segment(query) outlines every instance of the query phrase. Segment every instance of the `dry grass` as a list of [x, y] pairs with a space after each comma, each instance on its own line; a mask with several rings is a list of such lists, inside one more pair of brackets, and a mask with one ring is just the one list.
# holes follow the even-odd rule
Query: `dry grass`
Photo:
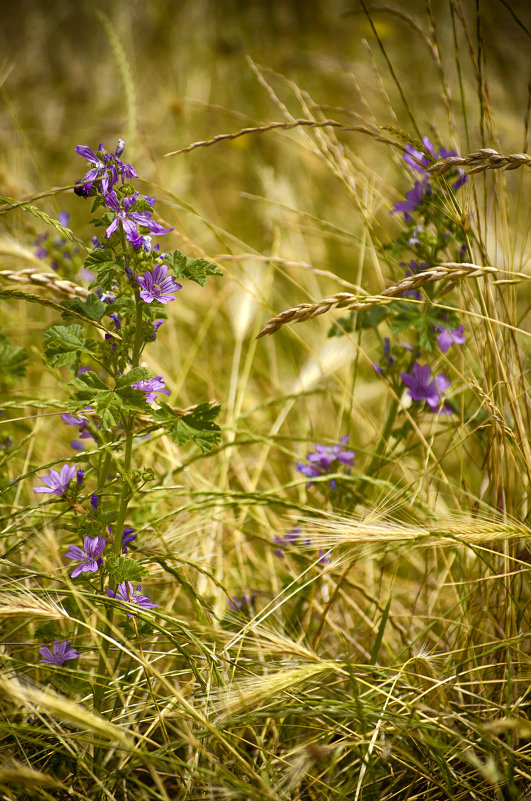
[[[35, 1], [25, 19], [14, 6], [7, 11], [3, 44], [7, 60], [1, 70], [2, 124], [0, 278], [39, 286], [39, 296], [2, 286], [2, 327], [13, 343], [31, 350], [27, 380], [3, 386], [2, 425], [14, 448], [0, 452], [1, 579], [0, 780], [2, 798], [195, 799], [517, 801], [530, 792], [529, 707], [529, 490], [530, 486], [528, 169], [528, 113], [526, 8], [501, 6], [476, 18], [475, 5], [454, 0], [446, 7], [417, 3], [347, 9], [339, 4], [180, 4], [101, 3], [55, 4], [53, 15]], [[59, 319], [60, 299], [86, 292], [76, 275], [40, 272], [32, 254], [39, 233], [92, 235], [89, 208], [67, 191], [83, 172], [73, 146], [112, 144], [125, 130], [142, 191], [156, 196], [161, 218], [175, 227], [171, 246], [222, 264], [225, 274], [202, 290], [186, 285], [147, 357], [149, 369], [167, 378], [174, 403], [186, 411], [201, 401], [222, 402], [222, 445], [207, 456], [155, 432], [134, 444], [133, 466], [153, 468], [155, 477], [136, 494], [127, 519], [138, 535], [135, 556], [149, 572], [142, 589], [160, 605], [132, 620], [116, 613], [110, 626], [102, 596], [69, 577], [63, 552], [78, 537], [71, 510], [58, 498], [37, 503], [30, 487], [40, 469], [74, 459], [60, 417], [67, 395], [67, 371], [43, 367], [42, 334]], [[381, 335], [371, 327], [326, 341], [333, 308], [361, 309], [384, 304], [409, 288], [444, 281], [447, 292], [437, 304], [457, 308], [466, 326], [467, 346], [437, 357], [437, 367], [451, 377], [457, 413], [450, 419], [419, 415], [370, 365], [381, 357]], [[469, 182], [444, 212], [469, 227], [470, 264], [447, 263], [408, 279], [388, 248], [401, 227], [387, 212], [410, 186], [401, 155], [424, 136], [466, 154], [458, 163], [472, 168]], [[310, 486], [294, 467], [315, 442], [335, 443], [347, 432], [357, 460], [334, 496], [323, 479]], [[55, 670], [39, 663], [38, 645], [69, 638], [81, 657]], [[276, 557], [273, 537], [302, 525], [305, 543]], [[113, 476], [100, 493], [103, 509], [117, 505]], [[257, 341], [256, 337], [296, 318], [308, 322]], [[123, 447], [117, 438], [109, 470], [120, 471]], [[64, 206], [73, 215], [68, 230], [53, 223]], [[246, 593], [253, 602], [231, 612], [228, 600]], [[139, 436], [148, 433], [149, 421], [141, 418]], [[84, 504], [94, 487], [91, 472]]]

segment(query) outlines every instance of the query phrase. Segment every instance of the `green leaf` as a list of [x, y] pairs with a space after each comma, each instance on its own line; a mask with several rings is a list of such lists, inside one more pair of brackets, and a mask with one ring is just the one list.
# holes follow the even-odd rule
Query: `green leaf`
[[340, 337], [347, 333], [352, 333], [353, 329], [354, 321], [354, 317], [352, 313], [347, 317], [340, 318], [332, 324], [327, 334], [327, 338]]
[[[108, 305], [101, 301], [94, 293], [90, 293], [86, 301], [76, 298], [62, 302], [61, 304], [65, 309], [74, 311], [78, 314], [92, 321], [99, 321], [108, 310]], [[68, 312], [64, 312], [63, 318], [69, 317]]]
[[[145, 368], [138, 367], [132, 369], [118, 378], [116, 385], [116, 389], [119, 390], [126, 387], [130, 387], [134, 383], [150, 377], [150, 371]], [[142, 390], [134, 390], [138, 392]]]
[[23, 378], [26, 373], [27, 361], [29, 356], [26, 350], [21, 347], [11, 345], [8, 339], [0, 331], [0, 374], [3, 379], [8, 379], [15, 380]]
[[214, 421], [218, 415], [221, 407], [203, 403], [196, 407], [192, 412], [177, 420], [172, 429], [171, 434], [172, 439], [179, 447], [190, 441], [194, 441], [202, 451], [204, 453], [208, 452], [220, 442], [221, 434], [221, 429]]
[[117, 584], [127, 581], [137, 582], [141, 581], [149, 572], [135, 560], [122, 556], [120, 557], [110, 557], [106, 559], [105, 566], [108, 573], [113, 582]]
[[392, 313], [396, 313], [390, 324], [391, 331], [395, 335], [405, 330], [412, 328], [417, 331], [421, 348], [427, 351], [432, 351], [436, 343], [439, 332], [435, 326], [445, 328], [454, 329], [458, 327], [459, 321], [455, 312], [420, 303], [405, 302], [390, 303], [388, 308]]
[[93, 406], [97, 414], [101, 416], [102, 429], [108, 429], [120, 423], [121, 413], [124, 409], [124, 404], [120, 396], [101, 381], [94, 371], [89, 371], [74, 379], [70, 383], [76, 390], [75, 400], [69, 401], [68, 406], [71, 411], [76, 411], [80, 408], [89, 404]]
[[216, 265], [204, 259], [196, 259], [188, 257], [176, 250], [167, 254], [164, 261], [171, 267], [176, 278], [181, 279], [183, 278], [192, 280], [204, 287], [208, 275], [223, 275], [223, 271]]
[[376, 328], [389, 314], [388, 306], [380, 306], [376, 305], [355, 314], [355, 330], [363, 329]]
[[84, 267], [88, 270], [96, 273], [97, 279], [91, 284], [105, 283], [112, 279], [117, 275], [122, 275], [124, 271], [123, 266], [116, 262], [112, 252], [103, 248], [98, 248], [92, 252], [84, 262]]
[[114, 388], [110, 389], [97, 375], [94, 371], [89, 371], [74, 379], [70, 383], [76, 390], [75, 399], [68, 403], [69, 410], [74, 412], [89, 404], [93, 405], [95, 410], [102, 418], [102, 428], [107, 429], [117, 425], [120, 421], [123, 414], [128, 412], [149, 411], [150, 408], [145, 399], [145, 394], [142, 390], [134, 389], [130, 385], [151, 375], [146, 368], [135, 368], [119, 378]]
[[375, 305], [359, 312], [353, 312], [347, 317], [340, 318], [332, 325], [327, 334], [328, 338], [336, 336], [341, 336], [346, 333], [351, 333], [355, 330], [368, 329], [376, 328], [389, 314], [388, 306], [381, 306]]
[[94, 341], [85, 339], [81, 325], [77, 324], [73, 324], [68, 326], [54, 326], [47, 330], [44, 335], [45, 347], [45, 355], [51, 366], [58, 367], [66, 365], [72, 365], [78, 362], [83, 354], [94, 356], [96, 345]]

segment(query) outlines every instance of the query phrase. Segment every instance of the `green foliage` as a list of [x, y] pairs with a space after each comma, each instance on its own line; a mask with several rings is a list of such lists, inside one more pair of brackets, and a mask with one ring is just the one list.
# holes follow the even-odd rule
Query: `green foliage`
[[25, 377], [29, 355], [24, 348], [10, 344], [8, 339], [0, 330], [0, 375], [2, 380], [18, 380]]
[[182, 446], [192, 440], [205, 453], [210, 451], [221, 441], [221, 428], [214, 422], [220, 411], [221, 406], [207, 403], [199, 404], [191, 413], [179, 418], [166, 403], [161, 400], [160, 404], [161, 408], [154, 413], [154, 419], [170, 423], [169, 431], [172, 439], [178, 446]]
[[108, 556], [105, 561], [105, 569], [114, 585], [126, 581], [139, 582], [148, 575], [148, 571], [136, 560], [122, 556], [118, 557]]
[[[150, 175], [163, 182], [175, 234], [160, 239], [160, 248], [225, 254], [232, 286], [220, 294], [214, 280], [200, 293], [183, 291], [166, 308], [156, 301], [137, 310], [124, 260], [137, 276], [153, 267], [153, 254], [123, 251], [121, 231], [87, 259], [99, 286], [117, 296], [99, 319], [115, 333], [105, 314], [119, 313], [121, 341], [97, 333], [99, 306], [54, 303], [46, 286], [0, 293], [10, 327], [36, 340], [53, 309], [95, 341], [95, 357], [87, 356], [102, 384], [70, 386], [72, 412], [97, 395], [115, 401], [108, 430], [95, 406], [88, 419], [101, 428], [76, 460], [85, 470], [85, 484], [64, 498], [32, 495], [35, 468], [74, 460], [66, 442], [77, 430], [62, 425], [63, 385], [52, 386], [52, 373], [32, 365], [36, 400], [26, 405], [28, 392], [13, 392], [2, 408], [15, 409], [20, 422], [0, 420], [1, 508], [2, 525], [0, 795], [8, 799], [138, 800], [227, 798], [254, 801], [521, 801], [531, 794], [528, 693], [529, 584], [527, 580], [530, 464], [526, 326], [530, 282], [512, 280], [509, 271], [525, 269], [529, 169], [486, 171], [453, 196], [445, 179], [429, 179], [440, 205], [427, 198], [410, 225], [387, 211], [419, 178], [401, 159], [404, 142], [421, 149], [424, 135], [464, 156], [481, 143], [508, 153], [523, 146], [521, 102], [526, 96], [526, 70], [514, 46], [509, 70], [497, 81], [503, 56], [496, 30], [529, 51], [518, 4], [501, 3], [490, 20], [482, 3], [475, 15], [455, 4], [416, 4], [411, 24], [393, 35], [393, 15], [368, 3], [362, 28], [333, 4], [282, 4], [281, 20], [268, 3], [238, 4], [236, 15], [213, 14], [209, 4], [146, 4], [120, 4], [119, 33], [107, 47], [105, 27], [79, 24], [77, 4], [63, 3], [60, 27], [44, 4], [32, 3], [32, 36], [11, 37], [18, 62], [35, 65], [38, 83], [27, 82], [27, 70], [11, 70], [5, 100], [16, 112], [17, 132], [4, 125], [5, 185], [71, 183], [90, 167], [72, 154], [72, 142], [85, 142], [86, 122], [68, 104], [91, 77], [113, 76], [111, 89], [90, 92], [93, 119], [108, 119], [110, 92], [123, 115], [126, 160], [143, 171], [142, 191], [155, 195]], [[331, 315], [324, 315], [255, 343], [248, 340], [255, 319], [334, 293], [341, 286], [318, 265], [372, 293], [401, 279], [411, 258], [431, 265], [460, 260], [455, 249], [470, 216], [470, 261], [499, 268], [484, 278], [424, 285], [421, 304], [401, 299], [337, 321], [353, 335], [351, 347], [322, 347]], [[167, 377], [182, 407], [209, 396], [228, 400], [228, 447], [205, 455], [191, 444], [202, 429], [159, 401], [150, 407], [127, 373], [133, 361]], [[116, 536], [129, 525], [140, 533], [130, 554], [149, 566], [151, 581], [107, 547], [100, 571], [72, 579], [66, 546], [106, 532], [108, 524]], [[333, 443], [347, 432], [357, 457], [351, 474], [333, 491], [322, 476], [309, 488], [294, 466], [314, 442]], [[411, 400], [400, 378], [423, 345], [433, 376], [446, 372], [455, 414], [438, 416]], [[339, 125], [249, 136], [216, 143], [215, 134], [233, 127], [224, 113], [237, 107], [254, 120], [333, 117]], [[104, 594], [120, 580], [140, 581], [159, 608], [127, 619], [124, 607]], [[466, 325], [467, 344], [443, 355], [435, 345], [436, 306], [458, 303], [459, 322], [447, 311], [443, 326]], [[180, 103], [167, 53], [195, 87], [211, 80], [218, 110]], [[43, 102], [65, 122], [37, 153], [19, 143], [34, 141]], [[81, 656], [58, 667], [39, 663], [38, 647], [68, 638]], [[1, 216], [31, 257], [34, 218], [15, 210]], [[312, 542], [275, 557], [276, 542], [296, 521]], [[211, 146], [151, 165], [173, 137], [175, 148], [205, 137]], [[38, 203], [69, 203], [80, 220], [93, 202], [54, 191]], [[159, 92], [127, 62], [134, 51], [151, 61]], [[325, 68], [292, 61], [304, 38]], [[375, 72], [382, 63], [376, 29], [400, 88]], [[265, 54], [266, 69], [232, 56], [238, 48]], [[63, 81], [46, 85], [51, 40]], [[20, 426], [31, 438], [2, 450], [5, 429], [15, 438]], [[167, 309], [168, 319], [152, 348], [148, 336]], [[11, 4], [5, 23], [13, 29], [24, 8]], [[228, 615], [230, 597], [253, 599]], [[180, 256], [172, 274], [192, 281]], [[263, 270], [264, 281], [246, 284], [253, 267]], [[321, 547], [332, 553], [330, 564], [315, 564]], [[211, 273], [197, 265], [191, 270], [200, 284]], [[190, 443], [181, 451], [169, 441], [171, 434]], [[362, 77], [352, 103], [352, 73]], [[354, 358], [341, 367], [330, 354]], [[90, 511], [91, 492], [98, 494], [98, 510]], [[518, 521], [510, 534], [499, 519]], [[476, 59], [466, 45], [481, 43]], [[360, 36], [369, 37], [370, 59]], [[106, 211], [99, 196], [94, 211]]]
[[74, 411], [91, 404], [101, 419], [103, 428], [108, 429], [119, 424], [122, 420], [124, 414], [134, 411], [145, 411], [149, 408], [145, 400], [145, 393], [140, 390], [131, 388], [131, 384], [135, 383], [142, 379], [149, 377], [149, 371], [144, 368], [136, 368], [123, 375], [118, 379], [114, 388], [110, 388], [91, 370], [73, 379], [69, 384], [76, 390], [74, 399], [70, 400], [68, 404], [69, 411]]
[[91, 287], [95, 287], [99, 284], [106, 287], [116, 277], [123, 275], [123, 266], [118, 263], [110, 250], [97, 248], [87, 258], [84, 263], [84, 268], [97, 274], [97, 278], [92, 282]]
[[82, 326], [76, 323], [69, 325], [54, 325], [44, 333], [45, 351], [45, 356], [50, 365], [54, 367], [71, 366], [78, 366], [82, 356], [89, 356], [94, 357], [96, 354], [97, 342], [85, 339]]
[[345, 333], [351, 333], [355, 330], [374, 329], [389, 315], [389, 307], [375, 305], [359, 312], [353, 312], [347, 317], [339, 318], [330, 328], [327, 334], [328, 338], [341, 336]]
[[176, 249], [166, 255], [165, 261], [171, 268], [174, 274], [177, 279], [189, 279], [203, 286], [206, 284], [207, 276], [211, 275], [222, 276], [223, 272], [219, 267], [206, 260], [201, 258], [197, 259], [189, 257]]
[[447, 309], [442, 309], [436, 306], [420, 302], [401, 301], [390, 304], [388, 308], [390, 313], [395, 312], [390, 324], [392, 333], [396, 335], [411, 328], [417, 332], [420, 346], [423, 350], [430, 351], [434, 348], [439, 332], [434, 326], [439, 326], [443, 328], [454, 329], [459, 326], [459, 320], [456, 313]]
[[[90, 293], [86, 301], [76, 298], [65, 301], [61, 304], [65, 309], [74, 311], [79, 315], [91, 321], [99, 321], [108, 310], [108, 305], [101, 301], [94, 293]], [[67, 319], [69, 316], [67, 312], [62, 316]]]

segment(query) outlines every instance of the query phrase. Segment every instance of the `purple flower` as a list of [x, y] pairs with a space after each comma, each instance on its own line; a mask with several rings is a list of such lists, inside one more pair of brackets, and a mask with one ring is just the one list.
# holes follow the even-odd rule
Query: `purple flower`
[[445, 375], [441, 374], [436, 376], [431, 381], [431, 370], [428, 364], [422, 365], [417, 362], [413, 365], [412, 374], [405, 373], [401, 373], [402, 382], [408, 387], [408, 393], [414, 401], [425, 401], [433, 412], [442, 411], [441, 402], [443, 399], [443, 392], [450, 384]]
[[405, 276], [416, 275], [424, 271], [430, 267], [429, 262], [424, 261], [419, 263], [417, 260], [410, 260], [407, 264], [402, 262], [399, 264], [402, 266], [406, 266], [410, 269], [406, 269]]
[[82, 563], [75, 567], [71, 574], [71, 578], [75, 578], [82, 573], [89, 572], [96, 573], [103, 562], [101, 555], [105, 547], [106, 540], [102, 537], [91, 538], [87, 535], [84, 540], [84, 549], [74, 545], [70, 545], [65, 557], [71, 559], [76, 559]]
[[[429, 174], [426, 168], [439, 159], [445, 159], [457, 155], [456, 149], [448, 150], [443, 146], [438, 153], [428, 137], [423, 137], [423, 143], [426, 150], [432, 158], [428, 158], [425, 152], [416, 149], [410, 145], [406, 145], [404, 156], [405, 162], [416, 171], [424, 175]], [[456, 167], [455, 170], [458, 176], [453, 186], [454, 191], [460, 188], [463, 184], [467, 182], [467, 177], [463, 169]]]
[[46, 259], [48, 252], [46, 248], [42, 246], [42, 243], [45, 243], [48, 238], [48, 233], [39, 234], [37, 240], [33, 243], [38, 247], [35, 254], [37, 258], [42, 259]]
[[75, 151], [93, 165], [82, 179], [74, 191], [78, 194], [86, 197], [90, 192], [94, 183], [97, 179], [101, 178], [101, 190], [105, 194], [118, 182], [118, 173], [116, 165], [114, 162], [114, 157], [107, 153], [104, 147], [100, 144], [97, 154], [90, 148], [86, 146], [76, 146]]
[[[348, 440], [348, 434], [340, 440], [340, 444], [329, 446], [318, 444], [315, 447], [315, 452], [308, 454], [306, 458], [309, 464], [298, 462], [296, 467], [298, 471], [311, 478], [324, 475], [335, 471], [339, 463], [351, 467], [356, 453], [342, 449], [342, 444], [346, 444]], [[333, 490], [336, 486], [336, 483], [333, 479], [330, 485]], [[308, 485], [312, 485], [310, 481]]]
[[150, 379], [142, 379], [131, 385], [132, 388], [141, 390], [146, 393], [146, 402], [149, 404], [153, 403], [156, 399], [158, 393], [162, 394], [171, 395], [170, 391], [166, 387], [165, 382], [162, 376], [158, 376]]
[[249, 594], [245, 593], [240, 599], [236, 596], [232, 596], [229, 605], [230, 610], [235, 612], [242, 611], [251, 611], [253, 605], [256, 597], [256, 593]]
[[456, 191], [469, 180], [465, 172], [462, 168], [456, 168], [458, 175], [457, 180], [453, 183], [452, 187], [454, 191]]
[[74, 647], [72, 649], [70, 641], [56, 641], [51, 648], [47, 646], [43, 646], [39, 649], [39, 653], [45, 658], [39, 660], [39, 661], [47, 664], [59, 666], [68, 660], [78, 658], [79, 654]]
[[76, 472], [76, 465], [69, 466], [65, 463], [61, 469], [60, 473], [52, 468], [49, 471], [48, 475], [40, 478], [41, 482], [47, 486], [44, 487], [33, 487], [33, 491], [36, 493], [63, 495]]
[[154, 342], [157, 338], [157, 334], [158, 330], [160, 327], [165, 321], [164, 319], [158, 319], [160, 320], [155, 320], [153, 323], [153, 332], [150, 336], [149, 339]]
[[390, 368], [396, 359], [391, 353], [391, 345], [389, 337], [385, 337], [384, 340], [383, 354], [384, 358], [387, 363], [386, 367], [382, 368], [381, 366], [376, 363], [372, 363], [373, 368], [379, 375], [383, 375], [384, 369]]
[[131, 165], [125, 164], [120, 160], [124, 147], [124, 141], [120, 139], [114, 154], [108, 153], [101, 143], [96, 154], [88, 146], [76, 146], [75, 151], [93, 165], [74, 190], [78, 195], [87, 197], [90, 193], [95, 181], [101, 178], [101, 182], [97, 189], [105, 194], [117, 183], [120, 175], [123, 183], [128, 179], [139, 176]]
[[117, 314], [111, 313], [113, 314], [109, 314], [109, 316], [113, 321], [117, 330], [121, 330], [121, 322], [119, 317]]
[[93, 510], [96, 511], [98, 507], [98, 498], [97, 494], [93, 493], [90, 498], [90, 504]]
[[[427, 151], [429, 152], [431, 159], [427, 157], [425, 153], [416, 149], [410, 145], [406, 145], [403, 158], [414, 170], [422, 174], [427, 174], [425, 167], [429, 167], [439, 156], [435, 151], [435, 149], [428, 137], [423, 137], [423, 143]], [[444, 152], [446, 152], [443, 147]]]
[[424, 197], [432, 191], [428, 180], [426, 177], [422, 182], [416, 181], [413, 188], [406, 195], [406, 200], [396, 203], [390, 213], [393, 214], [403, 212], [405, 220], [407, 222], [413, 220], [409, 212], [414, 212], [421, 203]]
[[79, 418], [69, 413], [65, 413], [61, 415], [61, 416], [64, 423], [68, 425], [74, 425], [78, 426], [82, 428], [86, 426], [88, 422], [85, 418], [79, 417]]
[[452, 344], [460, 345], [465, 343], [466, 339], [464, 335], [465, 327], [462, 325], [455, 329], [449, 329], [436, 325], [435, 328], [440, 331], [439, 335], [437, 337], [437, 342], [440, 349], [443, 353], [446, 353]]
[[84, 472], [86, 472], [82, 469], [78, 469], [76, 473], [76, 480], [78, 485], [82, 485], [84, 480]]
[[147, 211], [142, 211], [138, 212], [134, 211], [136, 205], [138, 193], [137, 192], [132, 196], [123, 198], [123, 210], [115, 191], [104, 194], [106, 204], [112, 211], [116, 212], [116, 217], [106, 229], [106, 238], [109, 239], [121, 223], [127, 237], [130, 242], [134, 242], [140, 236], [136, 225], [141, 225], [148, 228], [151, 232], [157, 235], [162, 235], [171, 232], [173, 228], [167, 229], [152, 220], [152, 213]]
[[[133, 582], [129, 581], [123, 581], [118, 587], [116, 591], [108, 588], [105, 591], [108, 597], [117, 599], [118, 601], [131, 603], [136, 605], [143, 609], [150, 609], [155, 608], [159, 605], [153, 603], [148, 597], [140, 594], [141, 585], [138, 585], [135, 593]], [[133, 618], [133, 613], [127, 612], [127, 616]]]
[[161, 265], [155, 265], [152, 272], [146, 272], [142, 277], [137, 276], [137, 282], [141, 288], [140, 296], [146, 303], [150, 303], [156, 300], [165, 305], [176, 299], [172, 293], [176, 292], [183, 287], [171, 276], [167, 278], [168, 268], [166, 264]]
[[134, 528], [126, 527], [122, 533], [122, 544], [121, 542], [122, 551], [124, 554], [128, 552], [128, 545], [132, 543], [135, 539], [136, 540], [138, 535], [134, 534]]
[[[280, 558], [284, 558], [284, 550], [296, 544], [299, 540], [302, 533], [302, 529], [300, 526], [296, 526], [284, 535], [281, 536], [275, 535], [272, 540], [279, 546], [275, 551], [275, 555]], [[310, 545], [310, 539], [306, 539], [300, 544], [306, 545]]]
[[[77, 417], [68, 413], [61, 414], [62, 419], [65, 424], [78, 426], [79, 434], [80, 439], [88, 439], [90, 438], [97, 442], [96, 438], [93, 435], [87, 428], [89, 421], [83, 417]], [[76, 450], [84, 450], [84, 445], [75, 440], [70, 443], [72, 448]], [[84, 373], [92, 369], [90, 368], [81, 368], [78, 375], [83, 371]], [[96, 423], [93, 424], [97, 427]]]

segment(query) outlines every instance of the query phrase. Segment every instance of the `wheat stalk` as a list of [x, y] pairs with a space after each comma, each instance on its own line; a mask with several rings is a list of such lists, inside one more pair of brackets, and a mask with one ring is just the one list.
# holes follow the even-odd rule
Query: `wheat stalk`
[[[496, 273], [500, 271], [496, 268], [465, 263], [457, 263], [450, 262], [435, 266], [417, 274], [407, 276], [398, 283], [383, 290], [378, 296], [360, 296], [345, 292], [336, 293], [313, 304], [303, 303], [282, 312], [270, 320], [260, 332], [256, 338], [260, 338], [274, 333], [284, 324], [292, 322], [300, 322], [323, 314], [334, 308], [346, 309], [352, 311], [358, 311], [400, 297], [405, 293], [417, 289], [426, 284], [450, 278], [453, 280], [464, 277], [471, 278], [478, 277], [486, 273]], [[517, 277], [523, 280], [530, 280], [528, 275], [511, 273], [512, 277]]]
[[164, 154], [165, 158], [190, 152], [200, 147], [207, 147], [225, 141], [230, 141], [245, 135], [263, 133], [278, 129], [287, 130], [303, 126], [314, 128], [322, 128], [329, 127], [338, 128], [345, 131], [353, 131], [371, 136], [378, 141], [404, 149], [400, 144], [378, 134], [378, 129], [360, 125], [356, 126], [350, 126], [333, 119], [317, 120], [303, 118], [293, 120], [288, 122], [276, 121], [259, 126], [246, 127], [238, 131], [226, 134], [220, 134], [210, 139], [197, 141], [184, 148]]
[[439, 161], [427, 169], [434, 177], [438, 177], [454, 167], [466, 167], [471, 166], [471, 169], [467, 170], [467, 174], [474, 174], [483, 172], [490, 169], [496, 169], [513, 170], [525, 165], [531, 166], [531, 156], [525, 153], [518, 153], [505, 156], [490, 148], [483, 148], [472, 153], [465, 157], [453, 156], [447, 158]]
[[44, 273], [36, 271], [32, 268], [27, 268], [19, 271], [3, 270], [0, 271], [0, 278], [17, 283], [34, 284], [45, 287], [58, 295], [70, 298], [78, 297], [86, 300], [89, 294], [89, 290], [78, 285], [53, 273]]

